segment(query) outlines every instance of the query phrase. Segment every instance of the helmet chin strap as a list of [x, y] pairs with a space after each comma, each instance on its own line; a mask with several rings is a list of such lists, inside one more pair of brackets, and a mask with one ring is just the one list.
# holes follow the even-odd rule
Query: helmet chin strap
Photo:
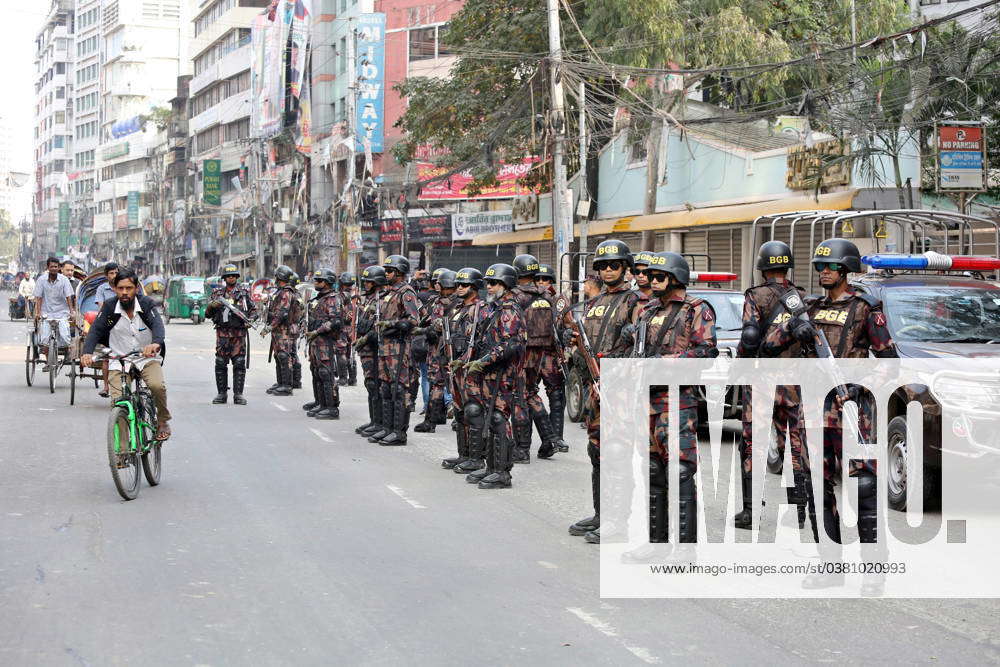
[[622, 270], [616, 279], [610, 281], [608, 280], [603, 280], [604, 284], [609, 287], [616, 287], [621, 284], [624, 280], [625, 271]]

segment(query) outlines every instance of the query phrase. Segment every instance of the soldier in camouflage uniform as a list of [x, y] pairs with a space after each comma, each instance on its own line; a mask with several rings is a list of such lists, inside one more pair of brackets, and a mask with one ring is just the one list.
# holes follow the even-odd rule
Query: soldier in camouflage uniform
[[[638, 341], [645, 341], [644, 345], [636, 344], [633, 355], [639, 358], [717, 358], [714, 311], [705, 300], [685, 294], [690, 278], [689, 264], [681, 255], [671, 252], [650, 254], [645, 272], [655, 299], [642, 312], [638, 325]], [[668, 539], [668, 506], [667, 479], [669, 416], [668, 387], [655, 385], [650, 387], [650, 458], [649, 521], [650, 543], [666, 543]], [[697, 539], [697, 493], [695, 476], [698, 462], [697, 443], [697, 411], [698, 399], [693, 386], [680, 388], [678, 433], [679, 441], [679, 479], [678, 500], [679, 538], [681, 543], [695, 543]], [[648, 545], [624, 554], [623, 561], [642, 562], [654, 552]]]
[[424, 421], [413, 428], [417, 432], [435, 432], [436, 425], [447, 424], [446, 394], [450, 391], [447, 386], [448, 376], [446, 371], [445, 344], [443, 334], [443, 319], [451, 316], [452, 309], [458, 300], [456, 296], [456, 273], [448, 269], [437, 269], [432, 276], [432, 283], [436, 285], [438, 293], [429, 300], [421, 309], [421, 326], [414, 330], [415, 334], [424, 333], [428, 344], [428, 358], [429, 398]]
[[410, 332], [416, 327], [419, 316], [419, 302], [415, 291], [405, 280], [410, 269], [409, 260], [400, 255], [391, 255], [385, 259], [383, 265], [389, 285], [381, 303], [381, 319], [376, 323], [381, 339], [378, 363], [383, 418], [382, 425], [387, 430], [378, 432], [369, 437], [369, 441], [385, 446], [405, 445], [412, 401], [410, 386], [412, 375], [412, 360], [410, 342]]
[[213, 404], [225, 404], [228, 399], [228, 364], [231, 360], [233, 367], [233, 403], [239, 405], [246, 405], [247, 401], [243, 396], [248, 358], [248, 324], [222, 305], [222, 301], [226, 301], [250, 320], [256, 318], [256, 309], [248, 291], [238, 284], [239, 270], [234, 264], [229, 264], [222, 268], [221, 276], [224, 281], [224, 285], [213, 290], [206, 311], [206, 316], [212, 319], [216, 328], [216, 347], [215, 376], [218, 394], [213, 400]]
[[339, 419], [339, 387], [336, 376], [338, 341], [349, 309], [341, 293], [334, 289], [337, 282], [336, 274], [330, 269], [318, 269], [312, 274], [317, 294], [309, 302], [305, 337], [315, 400], [302, 406], [310, 417], [323, 420]]
[[565, 404], [565, 393], [560, 361], [556, 356], [554, 336], [554, 300], [541, 288], [535, 284], [535, 278], [540, 266], [537, 259], [531, 255], [518, 255], [513, 261], [518, 283], [513, 290], [514, 297], [523, 313], [527, 339], [523, 374], [514, 413], [515, 463], [530, 463], [531, 423], [535, 424], [542, 442], [538, 451], [538, 458], [549, 459], [558, 451], [559, 440], [552, 427], [552, 420], [539, 395], [539, 384], [544, 382], [553, 411], [562, 412]]
[[[844, 239], [835, 238], [823, 241], [815, 250], [812, 262], [825, 293], [823, 298], [807, 300], [808, 318], [794, 317], [779, 326], [773, 327], [762, 345], [761, 356], [776, 357], [797, 342], [802, 346], [802, 357], [816, 357], [817, 330], [824, 332], [835, 358], [867, 358], [870, 353], [879, 358], [892, 358], [898, 356], [879, 301], [870, 295], [852, 290], [847, 280], [848, 273], [861, 271], [860, 253], [854, 243]], [[827, 536], [834, 542], [833, 547], [821, 543], [821, 555], [826, 561], [837, 558], [841, 541], [840, 520], [834, 493], [835, 479], [839, 478], [842, 464], [842, 400], [830, 396], [824, 406], [824, 455], [823, 522]], [[850, 460], [848, 475], [858, 480], [858, 532], [862, 545], [877, 543], [877, 483], [873, 460]], [[847, 388], [851, 398], [859, 403], [859, 442], [874, 442], [874, 407], [867, 392], [861, 392], [856, 384]], [[843, 584], [844, 574], [821, 574], [808, 576], [802, 585], [806, 588], [822, 588]], [[808, 476], [809, 466], [808, 452], [804, 449], [802, 459], [803, 470]], [[811, 483], [807, 483], [806, 494], [811, 492]]]
[[345, 272], [340, 274], [338, 287], [345, 310], [345, 317], [344, 324], [337, 339], [337, 375], [341, 386], [355, 386], [357, 382], [357, 366], [353, 363], [354, 321], [357, 303], [357, 297], [355, 293], [355, 277], [353, 273]]
[[353, 345], [358, 354], [364, 377], [364, 384], [368, 397], [369, 421], [355, 429], [355, 432], [367, 438], [384, 429], [382, 422], [382, 409], [378, 368], [378, 359], [379, 337], [375, 325], [380, 314], [380, 304], [381, 294], [387, 283], [384, 269], [378, 265], [365, 268], [361, 275], [361, 282], [364, 293], [357, 310], [357, 339]]
[[299, 319], [295, 321], [291, 329], [291, 333], [294, 339], [292, 359], [292, 389], [302, 389], [302, 366], [298, 351], [299, 343], [305, 325], [304, 318], [306, 307], [302, 292], [298, 290], [301, 280], [297, 272], [293, 272], [293, 276], [291, 281], [291, 285], [294, 290], [294, 295], [298, 302], [298, 312], [300, 315]]
[[523, 374], [524, 351], [527, 339], [522, 312], [512, 292], [517, 280], [514, 267], [503, 263], [490, 266], [484, 275], [489, 295], [489, 313], [480, 324], [481, 332], [473, 346], [472, 360], [463, 365], [468, 377], [468, 400], [463, 409], [468, 431], [470, 454], [472, 458], [485, 451], [486, 467], [467, 476], [467, 482], [477, 484], [480, 489], [510, 488], [513, 463], [514, 442], [510, 421], [520, 378]]
[[278, 382], [274, 388], [268, 390], [267, 393], [278, 396], [291, 396], [294, 382], [293, 365], [297, 358], [296, 343], [298, 326], [302, 317], [303, 307], [300, 299], [292, 284], [294, 273], [290, 267], [282, 265], [275, 270], [275, 281], [277, 288], [270, 300], [267, 313], [267, 328], [262, 331], [262, 336], [266, 336], [267, 332], [271, 332], [271, 344], [275, 362]]
[[653, 295], [653, 291], [648, 278], [644, 272], [649, 265], [650, 260], [656, 253], [644, 250], [634, 254], [634, 278], [635, 288], [639, 295], [640, 302], [643, 308], [652, 303], [654, 305], [657, 300]]
[[[612, 238], [597, 245], [592, 265], [602, 283], [601, 292], [582, 303], [582, 324], [592, 347], [592, 354], [608, 357], [623, 357], [631, 354], [631, 344], [623, 332], [629, 325], [633, 327], [640, 309], [639, 296], [624, 279], [626, 272], [632, 264], [632, 257], [627, 244]], [[583, 536], [589, 543], [601, 543], [600, 502], [600, 411], [599, 396], [594, 394], [589, 377], [585, 383], [586, 392], [584, 420], [588, 435], [588, 452], [592, 465], [591, 485], [595, 515], [576, 522], [569, 529], [570, 535]], [[566, 343], [573, 341], [579, 346], [583, 345], [582, 337], [571, 328], [566, 328]], [[567, 327], [576, 327], [571, 311], [567, 311], [563, 319]], [[625, 527], [612, 525], [612, 531], [604, 530], [606, 538], [610, 533], [616, 535]]]
[[456, 299], [448, 324], [451, 337], [451, 357], [448, 361], [453, 379], [453, 401], [456, 407], [453, 427], [456, 433], [458, 456], [442, 460], [442, 467], [463, 474], [471, 473], [484, 467], [483, 457], [485, 452], [478, 448], [474, 456], [470, 451], [469, 426], [465, 417], [464, 408], [470, 401], [470, 382], [463, 365], [470, 360], [473, 351], [470, 346], [482, 334], [479, 324], [483, 319], [487, 310], [478, 295], [483, 286], [482, 273], [475, 268], [467, 267], [456, 272]]
[[[746, 290], [742, 319], [743, 326], [737, 354], [740, 358], [755, 358], [760, 356], [760, 347], [772, 328], [790, 318], [780, 298], [790, 290], [796, 290], [801, 299], [805, 297], [805, 292], [788, 280], [787, 272], [795, 266], [791, 247], [780, 241], [770, 241], [763, 244], [759, 250], [756, 265], [765, 281]], [[804, 478], [802, 474], [801, 455], [804, 438], [804, 422], [800, 407], [801, 398], [795, 386], [782, 386], [777, 388], [773, 409], [774, 425], [780, 449], [787, 441], [791, 446], [794, 486], [787, 490], [789, 503], [797, 505], [800, 528], [804, 525], [806, 503]], [[740, 446], [743, 510], [735, 516], [735, 527], [743, 529], [752, 529], [752, 395], [748, 388], [742, 394], [742, 437]], [[800, 357], [800, 347], [794, 343], [778, 355], [784, 358]]]
[[549, 417], [555, 441], [555, 450], [562, 453], [568, 452], [569, 448], [563, 438], [566, 399], [565, 394], [565, 377], [563, 370], [566, 366], [567, 361], [561, 337], [563, 329], [561, 323], [562, 315], [568, 305], [568, 300], [558, 295], [555, 284], [555, 272], [551, 266], [540, 263], [535, 278], [535, 282], [539, 289], [552, 300], [552, 314], [555, 319], [555, 325], [553, 333], [554, 360], [560, 373], [551, 390], [546, 384], [546, 392], [549, 409]]

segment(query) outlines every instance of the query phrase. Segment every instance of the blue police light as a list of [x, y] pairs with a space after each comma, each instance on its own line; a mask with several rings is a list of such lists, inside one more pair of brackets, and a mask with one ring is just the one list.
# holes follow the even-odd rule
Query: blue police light
[[928, 269], [928, 259], [921, 255], [876, 254], [862, 257], [862, 262], [876, 269]]
[[876, 269], [920, 270], [985, 271], [1000, 269], [1000, 259], [988, 257], [972, 256], [951, 256], [929, 251], [920, 255], [896, 254], [879, 254], [864, 256], [862, 262]]

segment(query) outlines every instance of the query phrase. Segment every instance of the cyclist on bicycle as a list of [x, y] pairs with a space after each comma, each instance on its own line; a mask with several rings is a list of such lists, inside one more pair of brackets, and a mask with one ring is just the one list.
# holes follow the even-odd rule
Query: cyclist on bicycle
[[[70, 317], [75, 317], [74, 294], [69, 280], [60, 273], [61, 263], [56, 257], [48, 257], [47, 262], [47, 275], [36, 282], [34, 294], [35, 299], [34, 320], [37, 326], [42, 319], [42, 328], [39, 332], [41, 341], [47, 341], [50, 335], [50, 321], [57, 321], [57, 339], [59, 349], [68, 346], [70, 341]], [[48, 355], [48, 346], [41, 342], [42, 353]], [[49, 370], [47, 366], [43, 369], [44, 373]]]
[[[87, 367], [93, 364], [93, 352], [98, 343], [108, 346], [115, 355], [123, 356], [135, 350], [141, 350], [146, 358], [128, 363], [126, 371], [133, 367], [139, 371], [153, 398], [157, 411], [157, 440], [165, 440], [170, 437], [171, 431], [168, 423], [171, 417], [167, 405], [166, 387], [161, 365], [165, 350], [165, 329], [157, 308], [149, 297], [137, 295], [139, 279], [132, 268], [121, 268], [113, 281], [117, 298], [106, 302], [92, 325], [84, 345], [81, 365]], [[123, 379], [121, 371], [111, 370], [109, 375], [112, 400], [120, 398]]]

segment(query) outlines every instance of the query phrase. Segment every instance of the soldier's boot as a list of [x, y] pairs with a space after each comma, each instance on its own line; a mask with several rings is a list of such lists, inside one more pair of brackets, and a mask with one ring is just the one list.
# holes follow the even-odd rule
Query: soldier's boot
[[384, 438], [378, 443], [383, 446], [404, 446], [407, 442], [407, 433], [410, 417], [410, 411], [406, 405], [404, 396], [397, 396], [393, 409], [393, 430]]
[[346, 356], [342, 354], [338, 354], [336, 357], [337, 369], [337, 381], [340, 386], [346, 386], [349, 372], [349, 364]]
[[753, 525], [752, 502], [752, 475], [746, 471], [741, 467], [741, 477], [742, 499], [743, 507], [741, 512], [737, 513], [734, 520], [735, 528], [742, 529], [751, 530]]
[[[842, 555], [841, 538], [839, 517], [835, 511], [836, 502], [832, 480], [824, 482], [824, 496], [823, 527], [826, 532], [826, 536], [834, 543], [822, 542], [818, 545], [821, 563], [832, 562], [838, 562]], [[803, 579], [802, 588], [812, 590], [843, 586], [845, 581], [845, 573], [827, 572], [822, 572], [809, 575]]]
[[794, 486], [786, 490], [787, 498], [789, 504], [793, 504], [796, 509], [796, 517], [798, 530], [802, 530], [806, 525], [806, 521], [808, 509], [808, 498], [806, 486], [809, 473], [806, 471], [793, 471], [793, 478]]
[[368, 394], [369, 416], [371, 421], [355, 431], [366, 438], [381, 430], [382, 410], [381, 398], [379, 388], [379, 383], [377, 379], [365, 379], [365, 386]]
[[357, 365], [354, 361], [353, 350], [349, 350], [347, 359], [348, 363], [348, 386], [357, 386]]
[[292, 395], [293, 372], [292, 363], [287, 353], [280, 353], [275, 360], [277, 368], [279, 386], [272, 390], [270, 393], [275, 396], [288, 396]]
[[330, 368], [323, 368], [320, 373], [323, 404], [323, 409], [316, 413], [315, 418], [319, 420], [334, 420], [339, 419], [339, 390]]
[[514, 441], [513, 462], [520, 464], [530, 464], [530, 453], [532, 433], [532, 424], [526, 406], [523, 411], [524, 421], [518, 421], [514, 423], [512, 427]]
[[393, 420], [393, 403], [391, 387], [388, 383], [380, 383], [379, 392], [380, 390], [381, 420], [379, 426], [379, 430], [368, 437], [368, 441], [372, 443], [377, 443], [392, 432]]
[[[372, 392], [369, 386], [369, 381], [365, 380], [365, 385], [367, 397], [368, 412], [369, 418], [368, 422], [361, 424], [355, 428], [355, 433], [361, 434], [362, 432], [370, 427], [377, 422], [373, 403]], [[377, 384], [376, 386], [376, 392], [377, 390]]]
[[544, 409], [532, 410], [531, 417], [542, 441], [536, 456], [541, 459], [550, 459], [558, 450], [558, 441], [555, 436], [551, 421], [548, 414]]
[[[593, 466], [593, 457], [591, 457], [592, 463], [592, 473], [591, 477], [592, 487], [592, 499], [595, 512], [592, 517], [585, 518], [573, 524], [569, 528], [569, 534], [575, 536], [586, 536], [593, 532], [598, 531], [600, 526], [600, 472], [599, 465]], [[588, 451], [595, 449], [592, 445], [588, 445]]]
[[281, 376], [280, 363], [276, 357], [274, 366], [276, 375], [276, 382], [269, 387], [266, 391], [267, 394], [273, 394], [274, 390], [281, 386]]
[[464, 424], [459, 423], [456, 419], [455, 426], [457, 449], [458, 456], [443, 459], [441, 464], [444, 469], [452, 469], [469, 458], [468, 451], [468, 446], [467, 433]]
[[303, 389], [302, 380], [302, 366], [297, 356], [293, 361], [291, 366], [292, 374], [291, 389]]
[[666, 467], [659, 457], [651, 456], [650, 460], [649, 501], [649, 544], [645, 545], [624, 553], [621, 558], [621, 562], [628, 564], [641, 563], [653, 563], [665, 560], [671, 554], [672, 546], [668, 542], [669, 531], [668, 494]]
[[[877, 477], [864, 471], [857, 477], [858, 489], [858, 532], [862, 559], [866, 562], [881, 562], [885, 560], [886, 552], [886, 546], [878, 544], [877, 497]], [[884, 572], [874, 572], [866, 572], [863, 576], [860, 594], [864, 597], [879, 597], [884, 594], [886, 577]]]
[[311, 365], [311, 382], [313, 394], [313, 400], [302, 405], [302, 409], [307, 412], [310, 412], [317, 408], [321, 407], [321, 390], [318, 375], [318, 371]]
[[[428, 402], [424, 420], [415, 426], [413, 431], [423, 433], [431, 433], [435, 432], [437, 423], [443, 423], [438, 421], [437, 415], [438, 405], [438, 399], [431, 398]], [[441, 401], [443, 408], [443, 398]]]
[[227, 361], [219, 357], [216, 357], [215, 364], [215, 378], [218, 394], [212, 401], [213, 404], [225, 404], [228, 399], [228, 372]]
[[[485, 469], [484, 457], [486, 452], [484, 439], [485, 411], [482, 405], [475, 401], [468, 401], [463, 408], [463, 421], [467, 427], [468, 459], [456, 465], [453, 469], [456, 474], [464, 474], [469, 475]], [[482, 478], [475, 478], [476, 484]], [[471, 481], [467, 475], [467, 481]]]
[[564, 428], [565, 396], [565, 391], [563, 387], [553, 391], [549, 398], [549, 412], [548, 414], [552, 429], [554, 445], [557, 452], [564, 453], [569, 451], [569, 448], [563, 439]]
[[511, 472], [514, 461], [513, 457], [515, 444], [512, 438], [508, 434], [507, 419], [502, 413], [494, 411], [491, 421], [491, 449], [492, 472], [484, 477], [477, 487], [484, 490], [510, 488], [512, 484]]
[[244, 396], [244, 391], [246, 375], [246, 358], [241, 356], [233, 359], [233, 403], [236, 405], [246, 405], [247, 402]]

